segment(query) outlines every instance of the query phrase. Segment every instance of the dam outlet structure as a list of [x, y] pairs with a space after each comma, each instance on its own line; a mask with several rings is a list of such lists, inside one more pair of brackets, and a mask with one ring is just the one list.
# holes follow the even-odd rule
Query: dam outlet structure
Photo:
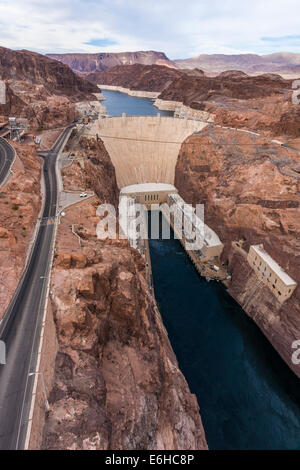
[[[181, 198], [173, 185], [160, 183], [145, 183], [133, 185], [123, 188], [120, 193], [119, 212], [120, 228], [124, 237], [128, 239], [131, 246], [136, 249], [147, 259], [149, 251], [148, 243], [149, 231], [147, 212], [151, 211], [151, 238], [159, 239], [161, 229], [163, 238], [170, 239], [171, 235], [170, 228], [172, 228], [175, 236], [181, 243], [199, 274], [208, 278], [225, 281], [231, 279], [220, 259], [224, 246], [216, 233], [204, 223], [204, 218], [199, 218], [194, 209]], [[159, 221], [159, 211], [162, 215], [161, 225]], [[189, 237], [193, 239], [192, 244]]]

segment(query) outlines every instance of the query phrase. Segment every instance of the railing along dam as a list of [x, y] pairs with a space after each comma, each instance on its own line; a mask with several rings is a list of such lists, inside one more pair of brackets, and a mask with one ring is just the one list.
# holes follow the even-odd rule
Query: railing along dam
[[115, 168], [118, 186], [122, 188], [130, 185], [150, 182], [155, 183], [165, 183], [174, 184], [176, 163], [182, 142], [191, 134], [204, 128], [207, 124], [194, 120], [180, 119], [171, 117], [151, 116], [134, 116], [128, 117], [123, 115], [122, 117], [101, 118], [97, 124], [97, 132], [103, 141]]

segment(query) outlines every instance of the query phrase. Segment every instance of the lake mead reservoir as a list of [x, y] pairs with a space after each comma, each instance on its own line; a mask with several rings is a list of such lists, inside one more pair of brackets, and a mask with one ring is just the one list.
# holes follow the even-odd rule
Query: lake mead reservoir
[[162, 116], [172, 116], [174, 112], [166, 111], [160, 111], [153, 105], [153, 101], [149, 99], [145, 98], [138, 98], [126, 95], [127, 94], [116, 91], [102, 90], [102, 93], [106, 100], [101, 103], [107, 108], [107, 113], [111, 116], [119, 116], [125, 113], [129, 116], [154, 116], [158, 114], [158, 113]]

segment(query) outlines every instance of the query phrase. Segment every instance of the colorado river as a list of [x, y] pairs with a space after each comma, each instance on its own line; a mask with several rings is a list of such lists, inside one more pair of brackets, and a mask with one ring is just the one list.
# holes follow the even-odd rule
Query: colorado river
[[[223, 286], [216, 282], [208, 282], [200, 278], [178, 240], [149, 240], [155, 293], [162, 317], [181, 369], [185, 376], [191, 390], [197, 397], [208, 443], [209, 449], [300, 449], [300, 381], [290, 370], [254, 323], [228, 294]], [[103, 103], [110, 115], [121, 115], [123, 111], [128, 115], [154, 115], [158, 112], [151, 100], [131, 97], [118, 92], [102, 91], [107, 100]]]

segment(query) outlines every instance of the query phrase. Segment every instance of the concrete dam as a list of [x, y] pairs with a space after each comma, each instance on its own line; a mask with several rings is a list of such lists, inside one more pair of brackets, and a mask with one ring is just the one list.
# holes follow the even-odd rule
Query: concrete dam
[[109, 154], [116, 171], [117, 182], [120, 189], [126, 186], [145, 183], [161, 183], [174, 184], [175, 168], [182, 142], [190, 135], [203, 129], [207, 124], [194, 120], [180, 119], [171, 117], [151, 116], [129, 116], [124, 115], [120, 117], [108, 117], [100, 119], [96, 124], [95, 132], [101, 137]]
[[[98, 135], [103, 141], [115, 168], [118, 186], [121, 190], [119, 211], [123, 214], [125, 225], [121, 224], [124, 233], [132, 246], [136, 248], [144, 255], [147, 251], [145, 247], [145, 238], [137, 231], [130, 235], [127, 226], [131, 221], [130, 207], [138, 203], [143, 204], [148, 210], [157, 209], [161, 210], [168, 224], [174, 228], [174, 220], [169, 216], [167, 207], [173, 205], [178, 213], [176, 219], [181, 227], [184, 222], [184, 211], [185, 201], [177, 195], [177, 190], [174, 186], [176, 163], [182, 143], [190, 135], [203, 129], [208, 124], [195, 120], [156, 116], [128, 116], [124, 113], [121, 117], [100, 117], [92, 132]], [[187, 250], [199, 274], [223, 280], [227, 278], [227, 273], [221, 265], [220, 258], [223, 249], [223, 245], [218, 236], [209, 227], [204, 224], [203, 233], [197, 251], [192, 254]], [[185, 237], [178, 236], [186, 250]], [[143, 219], [143, 235], [147, 232], [145, 226], [145, 219]], [[209, 267], [212, 260], [214, 261], [214, 270]], [[179, 197], [181, 201], [173, 200], [172, 197]]]
[[[101, 117], [94, 125], [93, 132], [98, 134], [103, 141], [115, 168], [118, 186], [121, 190], [120, 199], [127, 199], [125, 206], [129, 208], [133, 203], [142, 203], [149, 209], [154, 205], [166, 203], [170, 206], [178, 207], [180, 218], [184, 218], [184, 211], [185, 201], [177, 194], [177, 190], [174, 186], [176, 163], [182, 143], [190, 135], [203, 129], [208, 123], [191, 119], [183, 119], [171, 117], [151, 116], [127, 116], [124, 112], [121, 117]], [[186, 250], [197, 270], [199, 274], [208, 278], [221, 280], [225, 282], [231, 279], [231, 275], [224, 268], [220, 260], [224, 245], [215, 232], [211, 228], [204, 224], [202, 239], [198, 250]], [[265, 279], [268, 286], [279, 301], [284, 302], [292, 295], [297, 285], [266, 252], [261, 260], [262, 247], [258, 255], [258, 247], [252, 246], [247, 259], [253, 269], [257, 268], [256, 273], [262, 283]], [[173, 220], [166, 212], [166, 207], [159, 208], [176, 233]], [[178, 236], [186, 249], [185, 237]], [[130, 240], [134, 247], [138, 246], [137, 240]], [[255, 257], [251, 256], [255, 250]], [[264, 270], [261, 276], [262, 265]]]

